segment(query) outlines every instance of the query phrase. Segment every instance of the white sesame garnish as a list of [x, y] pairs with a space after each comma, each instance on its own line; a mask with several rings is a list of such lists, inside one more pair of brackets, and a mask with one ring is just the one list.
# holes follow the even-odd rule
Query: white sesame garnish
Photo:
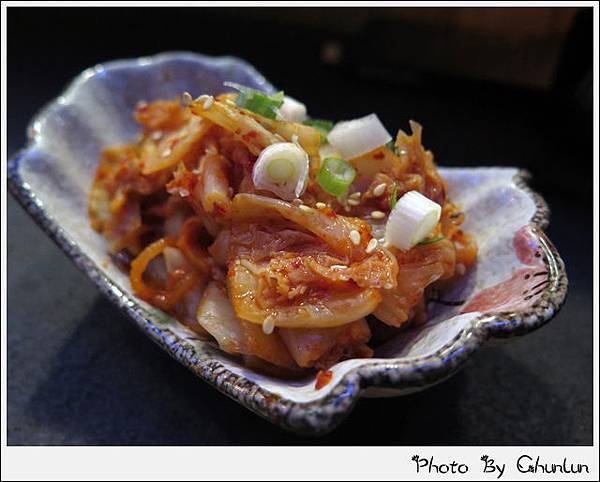
[[371, 212], [371, 217], [374, 219], [382, 219], [386, 216], [384, 212], [377, 210]]
[[172, 152], [170, 148], [166, 148], [162, 153], [162, 157], [166, 157], [170, 156]]
[[319, 209], [324, 209], [328, 206], [325, 203], [321, 202], [317, 202], [315, 205], [316, 208]]
[[386, 186], [385, 182], [380, 184], [378, 184], [373, 190], [373, 195], [377, 197], [382, 195], [385, 192]]
[[269, 314], [264, 320], [262, 324], [263, 333], [267, 335], [269, 335], [273, 333], [275, 326], [275, 321], [273, 316]]
[[346, 269], [349, 267], [345, 265], [331, 265], [330, 268], [335, 269]]
[[354, 192], [348, 197], [351, 199], [360, 199], [361, 195], [361, 192]]
[[184, 188], [180, 188], [179, 191], [180, 196], [185, 197], [189, 196], [190, 194], [189, 190], [188, 190]]
[[184, 105], [188, 106], [192, 104], [193, 100], [193, 98], [189, 92], [185, 91], [182, 95], [182, 100], [184, 104]]
[[393, 284], [389, 283], [387, 283], [384, 285], [384, 289], [388, 289], [388, 290], [393, 288]]
[[306, 212], [308, 212], [312, 211], [312, 208], [303, 204], [301, 204], [297, 207], [302, 210]]
[[291, 138], [292, 143], [297, 144], [298, 144], [299, 140], [299, 139], [297, 134], [293, 134]]
[[370, 240], [367, 246], [366, 251], [369, 254], [373, 252], [376, 248], [378, 244], [377, 240], [374, 238]]
[[142, 109], [147, 107], [148, 105], [148, 103], [144, 100], [140, 100], [137, 105], [137, 109], [138, 108]]
[[298, 206], [303, 203], [302, 202], [301, 199], [297, 198], [291, 201], [292, 204]]
[[345, 204], [344, 209], [346, 212], [350, 212], [351, 210], [350, 206], [346, 205]]
[[360, 234], [357, 230], [354, 230], [350, 231], [349, 235], [351, 242], [355, 245], [359, 245], [361, 240], [361, 238]]
[[159, 130], [152, 133], [151, 138], [155, 141], [157, 141], [161, 139], [163, 135], [163, 132]]
[[407, 153], [409, 152], [405, 149], [403, 148], [399, 150], [399, 155], [402, 156], [409, 154]]
[[358, 206], [360, 204], [360, 200], [354, 199], [348, 199], [347, 202], [348, 205], [353, 206]]
[[206, 110], [210, 109], [212, 106], [214, 102], [214, 98], [212, 96], [208, 96], [203, 105], [203, 108]]

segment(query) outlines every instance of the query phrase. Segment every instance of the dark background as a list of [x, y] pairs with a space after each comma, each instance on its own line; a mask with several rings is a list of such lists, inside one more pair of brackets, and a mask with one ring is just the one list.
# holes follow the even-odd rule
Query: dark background
[[592, 444], [592, 9], [246, 9], [141, 9], [66, 9], [8, 8], [8, 155], [24, 145], [27, 122], [43, 104], [58, 95], [68, 81], [85, 68], [109, 59], [141, 56], [169, 50], [190, 50], [213, 55], [234, 54], [254, 64], [272, 83], [306, 103], [312, 116], [341, 119], [377, 112], [390, 131], [407, 127], [410, 117], [424, 124], [424, 144], [435, 152], [438, 164], [459, 166], [500, 165], [527, 167], [533, 174], [533, 186], [548, 200], [553, 213], [548, 233], [563, 256], [571, 283], [566, 305], [550, 324], [527, 336], [484, 347], [453, 379], [420, 393], [400, 398], [361, 400], [348, 420], [332, 434], [320, 439], [299, 438], [265, 422], [193, 376], [142, 335], [124, 315], [111, 305], [34, 224], [11, 197], [8, 201], [8, 444], [359, 444]]

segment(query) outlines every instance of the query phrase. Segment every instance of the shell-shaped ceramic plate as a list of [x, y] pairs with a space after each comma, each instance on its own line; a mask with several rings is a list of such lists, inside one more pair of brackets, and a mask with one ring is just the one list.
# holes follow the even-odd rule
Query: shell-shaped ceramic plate
[[567, 280], [562, 259], [542, 231], [548, 221], [548, 210], [542, 199], [526, 187], [524, 172], [511, 168], [441, 168], [441, 172], [448, 183], [450, 197], [461, 205], [467, 216], [464, 228], [475, 235], [480, 247], [478, 266], [430, 305], [430, 319], [426, 324], [407, 330], [377, 349], [374, 359], [352, 359], [333, 366], [333, 381], [316, 391], [314, 376], [298, 381], [276, 379], [245, 368], [239, 360], [202, 341], [170, 317], [133, 296], [127, 276], [107, 260], [107, 244], [89, 225], [86, 209], [87, 197], [102, 147], [130, 141], [139, 133], [131, 114], [137, 101], [169, 98], [188, 90], [194, 95], [220, 92], [224, 81], [232, 81], [273, 92], [273, 86], [250, 65], [233, 57], [214, 58], [188, 53], [167, 53], [148, 58], [110, 62], [87, 70], [77, 77], [63, 94], [42, 110], [29, 126], [29, 144], [10, 161], [8, 174], [11, 191], [40, 225], [111, 300], [121, 307], [148, 336], [201, 378], [257, 414], [285, 428], [308, 434], [320, 434], [332, 430], [351, 410], [360, 396], [401, 395], [422, 389], [452, 375], [487, 339], [528, 333], [548, 321], [559, 310], [567, 292]]

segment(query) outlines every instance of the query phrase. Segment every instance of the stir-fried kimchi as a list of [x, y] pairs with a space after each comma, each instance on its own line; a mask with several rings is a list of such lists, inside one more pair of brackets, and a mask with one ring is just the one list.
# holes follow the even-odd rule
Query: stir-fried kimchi
[[305, 105], [280, 93], [272, 95], [234, 84], [225, 84], [237, 90], [213, 97], [206, 94], [194, 99], [187, 92], [177, 99], [138, 103], [133, 116], [143, 130], [136, 142], [104, 149], [88, 200], [91, 225], [108, 240], [112, 259], [128, 271], [134, 295], [175, 317], [200, 337], [217, 343], [224, 352], [241, 356], [247, 364], [280, 374], [302, 373], [305, 369], [326, 370], [341, 360], [373, 356], [372, 335], [388, 333], [426, 320], [428, 292], [463, 275], [476, 260], [477, 246], [472, 236], [460, 229], [465, 214], [447, 198], [447, 186], [435, 167], [432, 153], [421, 146], [422, 126], [412, 121], [410, 135], [400, 130], [393, 140], [375, 115], [338, 123], [307, 117]]

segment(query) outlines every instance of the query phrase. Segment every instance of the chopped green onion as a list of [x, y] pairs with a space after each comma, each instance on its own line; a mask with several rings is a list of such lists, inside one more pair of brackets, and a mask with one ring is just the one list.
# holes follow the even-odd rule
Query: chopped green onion
[[341, 158], [329, 157], [323, 160], [321, 167], [316, 176], [316, 179], [320, 186], [328, 193], [335, 196], [341, 196], [346, 194], [356, 175], [356, 169]]
[[397, 203], [398, 187], [395, 183], [390, 198], [390, 211], [392, 211]]
[[320, 132], [320, 145], [324, 145], [327, 141], [327, 134], [332, 130], [334, 125], [332, 121], [320, 119], [308, 119], [303, 122], [303, 124], [312, 127], [316, 129]]
[[283, 90], [277, 93], [272, 95], [267, 94], [258, 90], [232, 83], [226, 83], [225, 85], [236, 88], [239, 92], [235, 102], [237, 106], [255, 113], [270, 119], [277, 119], [278, 109], [283, 105], [284, 99], [284, 95]]
[[436, 243], [446, 238], [442, 235], [441, 235], [433, 238], [428, 238], [418, 243], [418, 244], [422, 245], [426, 245]]
[[254, 164], [252, 178], [256, 189], [269, 191], [286, 200], [292, 200], [300, 197], [306, 188], [309, 175], [309, 158], [305, 151], [296, 144], [283, 142], [271, 144], [262, 151]]
[[346, 121], [338, 122], [327, 136], [328, 142], [339, 151], [344, 159], [352, 159], [356, 158], [383, 146], [393, 138], [383, 125], [375, 113], [357, 119]]
[[391, 139], [386, 145], [386, 147], [396, 155], [398, 156], [399, 154], [399, 152], [394, 139]]
[[385, 240], [394, 246], [404, 251], [408, 250], [418, 243], [428, 240], [428, 236], [432, 233], [440, 219], [442, 209], [440, 205], [431, 200], [414, 189], [402, 195], [389, 215], [386, 225]]
[[296, 169], [293, 163], [290, 159], [284, 158], [276, 158], [271, 160], [267, 167], [267, 172], [270, 178], [274, 181], [279, 183], [288, 181], [294, 177]]

